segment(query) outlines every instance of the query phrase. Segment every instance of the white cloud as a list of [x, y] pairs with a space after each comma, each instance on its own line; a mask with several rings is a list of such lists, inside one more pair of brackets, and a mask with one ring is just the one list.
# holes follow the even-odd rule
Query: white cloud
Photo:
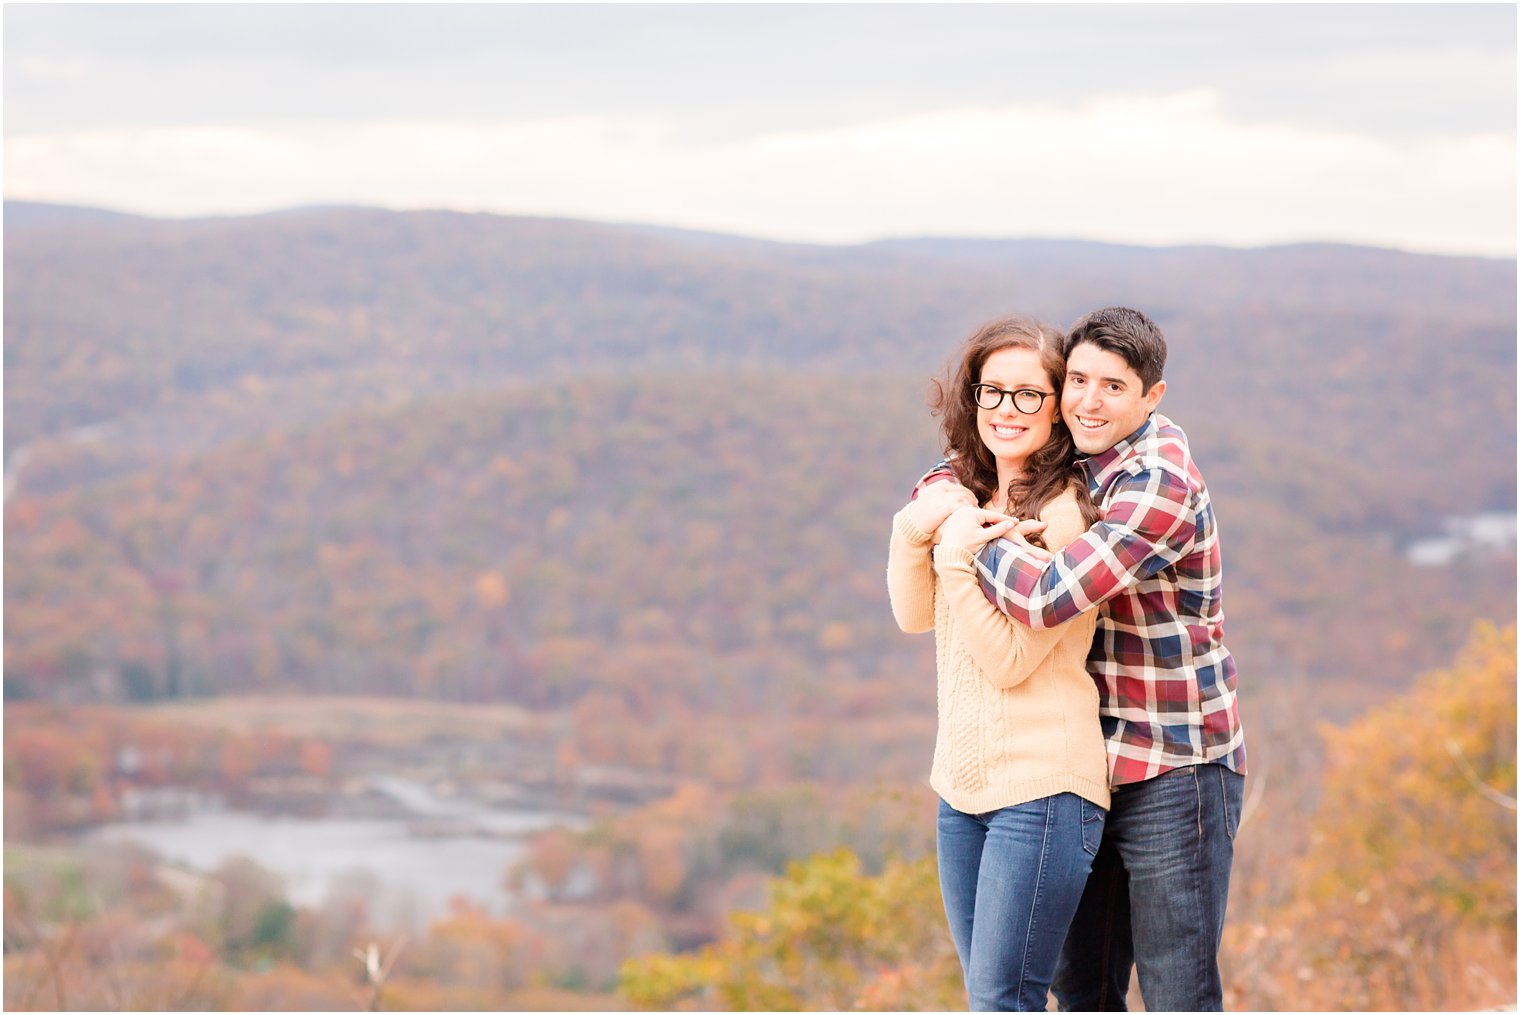
[[245, 212], [310, 203], [344, 202], [403, 207], [447, 207], [657, 223], [806, 241], [849, 242], [889, 235], [1072, 236], [1142, 243], [1212, 242], [1245, 245], [1304, 240], [1339, 240], [1444, 252], [1515, 255], [1515, 141], [1512, 134], [1476, 134], [1458, 138], [1378, 137], [1295, 126], [1232, 122], [1214, 92], [1199, 90], [1154, 97], [1103, 97], [1075, 106], [1033, 104], [951, 109], [872, 121], [843, 128], [778, 132], [739, 142], [703, 143], [661, 118], [576, 117], [495, 123], [409, 122], [323, 127], [116, 130], [13, 138], [6, 143], [7, 194], [17, 197], [96, 204], [168, 215]]
[[47, 83], [76, 83], [88, 81], [93, 68], [87, 60], [80, 58], [58, 59], [43, 57], [30, 57], [17, 60], [12, 66], [13, 70], [21, 76]]

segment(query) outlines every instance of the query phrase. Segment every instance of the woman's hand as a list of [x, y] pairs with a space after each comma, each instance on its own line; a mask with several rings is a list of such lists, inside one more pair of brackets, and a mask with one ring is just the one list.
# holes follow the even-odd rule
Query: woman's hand
[[962, 547], [974, 553], [984, 544], [1009, 533], [1019, 520], [1003, 514], [970, 505], [958, 508], [942, 523], [937, 534], [937, 541], [945, 545]]
[[957, 482], [945, 480], [932, 483], [922, 488], [915, 499], [907, 505], [908, 518], [919, 529], [932, 536], [955, 510], [962, 507], [976, 507], [976, 501], [970, 490]]
[[1053, 558], [1049, 551], [1030, 545], [1024, 537], [1046, 529], [1046, 522], [1036, 519], [1020, 519], [997, 512], [971, 506], [957, 509], [940, 527], [937, 533], [937, 541], [946, 545], [963, 547], [974, 554], [986, 543], [999, 538], [1006, 537], [1020, 544], [1027, 555], [1042, 563]]

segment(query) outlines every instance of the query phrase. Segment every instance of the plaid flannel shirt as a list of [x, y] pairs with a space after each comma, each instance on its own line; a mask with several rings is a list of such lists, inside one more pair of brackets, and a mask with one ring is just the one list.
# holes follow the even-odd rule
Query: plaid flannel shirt
[[[1154, 413], [1143, 427], [1107, 451], [1083, 461], [1101, 520], [1046, 564], [1029, 557], [1019, 544], [1002, 538], [986, 545], [976, 559], [984, 594], [1007, 615], [1034, 628], [1047, 628], [1102, 605], [1087, 666], [1100, 691], [1100, 717], [1108, 745], [1112, 785], [1141, 782], [1182, 766], [1219, 762], [1244, 775], [1246, 754], [1237, 706], [1235, 661], [1223, 643], [1220, 548], [1209, 496], [1180, 427]], [[954, 477], [944, 461], [921, 480], [919, 485]]]

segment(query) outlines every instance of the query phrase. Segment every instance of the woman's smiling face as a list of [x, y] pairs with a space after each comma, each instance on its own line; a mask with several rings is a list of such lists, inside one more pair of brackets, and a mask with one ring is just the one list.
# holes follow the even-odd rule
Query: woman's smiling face
[[[1058, 397], [1045, 397], [1036, 412], [1025, 414], [1015, 406], [1013, 397], [1005, 394], [996, 408], [986, 409], [978, 401], [977, 422], [980, 436], [999, 464], [999, 470], [1022, 471], [1028, 457], [1043, 446], [1050, 438], [1058, 407]], [[982, 365], [978, 384], [993, 386], [1007, 392], [1032, 390], [1048, 396], [1056, 395], [1038, 352], [1027, 348], [1009, 347], [990, 353]]]

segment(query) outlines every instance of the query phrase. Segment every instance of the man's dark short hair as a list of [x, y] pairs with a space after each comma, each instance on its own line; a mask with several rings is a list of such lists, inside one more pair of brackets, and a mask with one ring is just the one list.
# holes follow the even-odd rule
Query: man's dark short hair
[[1143, 313], [1126, 307], [1110, 307], [1087, 314], [1073, 325], [1064, 345], [1064, 352], [1068, 357], [1078, 344], [1086, 342], [1120, 356], [1139, 377], [1146, 393], [1162, 378], [1167, 354], [1166, 342], [1159, 328]]

